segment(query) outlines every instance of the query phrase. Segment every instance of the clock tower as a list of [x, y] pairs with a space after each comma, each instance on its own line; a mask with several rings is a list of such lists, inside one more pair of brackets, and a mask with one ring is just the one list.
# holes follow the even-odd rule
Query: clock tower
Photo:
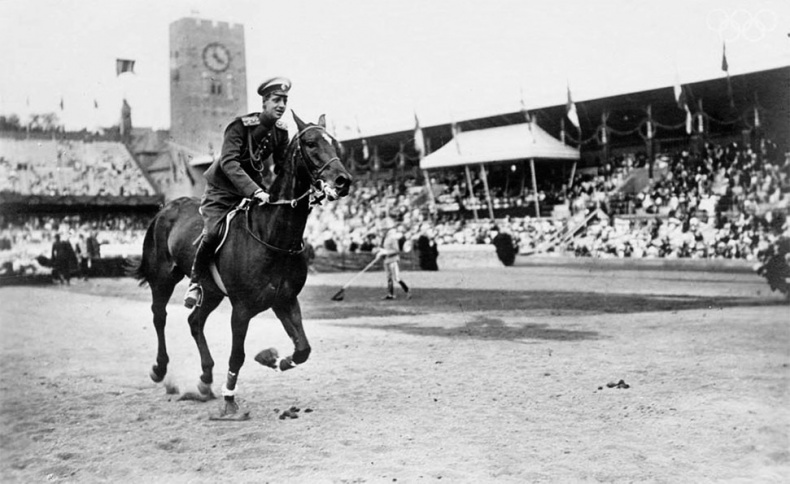
[[247, 94], [244, 32], [243, 25], [192, 18], [183, 18], [170, 24], [170, 81], [171, 123], [170, 134], [173, 142], [192, 152], [192, 156], [203, 158], [207, 155], [218, 156], [221, 150], [224, 129], [234, 117], [246, 114], [247, 106]]

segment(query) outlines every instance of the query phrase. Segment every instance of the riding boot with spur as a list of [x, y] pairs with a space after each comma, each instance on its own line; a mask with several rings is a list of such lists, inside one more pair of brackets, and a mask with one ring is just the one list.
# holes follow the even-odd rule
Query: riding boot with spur
[[214, 251], [214, 245], [205, 234], [201, 240], [195, 255], [191, 272], [191, 280], [185, 296], [184, 303], [185, 307], [190, 309], [196, 306], [200, 306], [202, 302], [203, 294], [201, 283], [209, 274], [209, 267]]

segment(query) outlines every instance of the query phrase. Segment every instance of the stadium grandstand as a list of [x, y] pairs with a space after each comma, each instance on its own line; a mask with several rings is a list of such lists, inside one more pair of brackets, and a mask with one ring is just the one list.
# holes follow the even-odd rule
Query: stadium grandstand
[[118, 274], [122, 260], [140, 245], [148, 220], [159, 208], [164, 200], [161, 190], [130, 149], [131, 144], [124, 144], [116, 132], [100, 135], [85, 132], [73, 133], [55, 129], [48, 131], [30, 131], [26, 129], [0, 131], [0, 265], [4, 277], [15, 277], [50, 273], [48, 261], [56, 233], [79, 249], [77, 257], [86, 258], [84, 241], [93, 235], [101, 245], [102, 260], [90, 265], [93, 275]]
[[[568, 105], [557, 105], [342, 141], [345, 160], [356, 176], [356, 185], [347, 199], [314, 208], [305, 236], [316, 248], [320, 259], [373, 251], [380, 241], [379, 222], [388, 215], [400, 223], [405, 251], [417, 246], [420, 238], [432, 239], [443, 250], [492, 244], [501, 232], [512, 237], [514, 249], [524, 254], [546, 253], [596, 257], [734, 259], [756, 261], [785, 230], [790, 189], [788, 67], [721, 79], [578, 102], [579, 128], [568, 118]], [[213, 158], [173, 142], [169, 132], [134, 127], [126, 137], [110, 130], [104, 137], [84, 133], [0, 131], [0, 202], [2, 206], [2, 262], [7, 274], [48, 271], [35, 261], [48, 254], [55, 232], [75, 237], [98, 230], [103, 258], [138, 254], [144, 228], [161, 203], [180, 196], [199, 195], [204, 185], [202, 172]], [[405, 257], [405, 268], [417, 268], [418, 253]]]
[[[575, 103], [579, 118], [578, 128], [568, 119], [569, 105], [556, 105], [449, 123], [343, 141], [347, 162], [358, 177], [358, 187], [349, 198], [333, 206], [319, 207], [308, 223], [309, 239], [320, 249], [346, 251], [375, 246], [376, 221], [387, 215], [398, 220], [410, 245], [422, 236], [433, 237], [440, 246], [491, 244], [499, 232], [508, 232], [522, 254], [549, 253], [601, 257], [636, 257], [758, 260], [787, 229], [788, 201], [790, 197], [788, 146], [790, 130], [790, 101], [787, 88], [790, 81], [790, 69], [782, 68]], [[528, 144], [509, 136], [530, 140]]]

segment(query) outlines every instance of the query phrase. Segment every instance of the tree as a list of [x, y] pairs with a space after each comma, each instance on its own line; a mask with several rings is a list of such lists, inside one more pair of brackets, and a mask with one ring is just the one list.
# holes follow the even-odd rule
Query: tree
[[31, 114], [30, 119], [30, 129], [34, 131], [41, 131], [46, 132], [57, 131], [60, 129], [60, 125], [58, 117], [56, 113], [45, 113], [41, 114]]
[[18, 115], [13, 114], [6, 116], [4, 115], [0, 115], [0, 131], [18, 131], [23, 130]]

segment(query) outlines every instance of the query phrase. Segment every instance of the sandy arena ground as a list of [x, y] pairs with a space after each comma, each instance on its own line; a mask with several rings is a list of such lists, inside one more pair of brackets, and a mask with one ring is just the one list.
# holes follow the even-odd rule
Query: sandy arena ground
[[[271, 312], [254, 318], [247, 340], [247, 361], [239, 377], [239, 401], [253, 416], [246, 422], [210, 422], [207, 416], [220, 402], [181, 402], [147, 377], [156, 352], [148, 289], [127, 278], [74, 281], [71, 287], [0, 287], [1, 482], [232, 483], [525, 482], [790, 482], [790, 308], [756, 275], [745, 273], [659, 270], [613, 270], [604, 265], [496, 267], [404, 273], [416, 294], [413, 300], [383, 301], [383, 273], [365, 273], [339, 303], [329, 299], [353, 274], [312, 274], [301, 299], [313, 353], [307, 364], [281, 375], [251, 360], [259, 350], [273, 346], [290, 355], [292, 344]], [[187, 310], [179, 305], [184, 282], [171, 300], [168, 333], [171, 364], [167, 381], [184, 391], [196, 385], [201, 365], [186, 323]], [[214, 391], [223, 384], [230, 346], [229, 303], [224, 302], [209, 321], [207, 335], [216, 362]], [[299, 407], [296, 419], [279, 419], [284, 410]], [[630, 388], [608, 388], [622, 379]]]

